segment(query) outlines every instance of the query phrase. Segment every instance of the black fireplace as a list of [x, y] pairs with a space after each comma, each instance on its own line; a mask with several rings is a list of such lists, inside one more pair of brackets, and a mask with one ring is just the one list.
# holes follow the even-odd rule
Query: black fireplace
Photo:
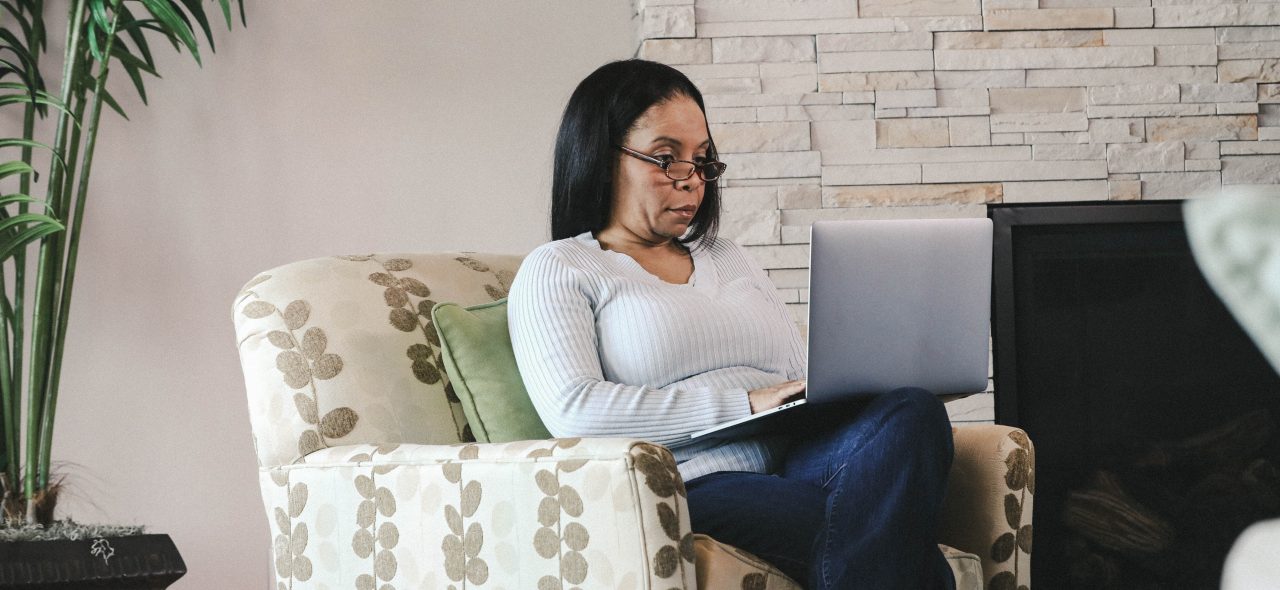
[[1280, 379], [1208, 286], [1194, 263], [1183, 227], [1180, 201], [1013, 205], [992, 205], [988, 211], [994, 225], [993, 322], [996, 422], [1026, 429], [1035, 445], [1037, 462], [1032, 573], [1034, 588], [1216, 588], [1224, 555], [1235, 537], [1249, 522], [1280, 515], [1280, 435]]

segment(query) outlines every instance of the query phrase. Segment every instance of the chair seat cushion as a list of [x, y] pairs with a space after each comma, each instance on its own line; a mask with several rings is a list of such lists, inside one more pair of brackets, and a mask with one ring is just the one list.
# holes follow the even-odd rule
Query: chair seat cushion
[[[779, 570], [763, 560], [749, 553], [718, 541], [706, 535], [694, 534], [697, 585], [700, 590], [727, 588], [750, 590], [802, 590], [800, 585]], [[957, 590], [982, 590], [982, 578], [981, 561], [977, 556], [943, 545], [939, 545], [955, 577]]]
[[477, 441], [482, 442], [504, 442], [551, 438], [535, 410], [522, 381], [513, 352], [508, 329], [506, 298], [493, 302], [464, 308], [454, 303], [439, 303], [432, 310], [432, 318], [440, 339], [443, 364]]

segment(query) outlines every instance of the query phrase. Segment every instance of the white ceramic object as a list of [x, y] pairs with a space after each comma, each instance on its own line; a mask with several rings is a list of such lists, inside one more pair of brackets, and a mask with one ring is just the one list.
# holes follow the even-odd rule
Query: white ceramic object
[[[1226, 192], [1222, 195], [1188, 201], [1184, 207], [1186, 227], [1197, 263], [1213, 288], [1276, 370], [1280, 372], [1280, 190], [1272, 187]], [[1274, 590], [1280, 588], [1280, 519], [1256, 523], [1241, 533], [1225, 561], [1222, 583], [1222, 590]]]
[[1273, 187], [1269, 190], [1257, 189], [1226, 192], [1220, 196], [1190, 200], [1184, 206], [1185, 220], [1189, 238], [1197, 262], [1210, 284], [1276, 370], [1280, 373], [1280, 189]]

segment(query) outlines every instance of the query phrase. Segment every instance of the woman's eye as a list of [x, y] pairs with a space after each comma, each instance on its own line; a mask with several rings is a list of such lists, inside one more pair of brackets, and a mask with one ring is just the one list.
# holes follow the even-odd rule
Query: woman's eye
[[658, 155], [654, 156], [654, 158], [668, 164], [675, 161], [674, 155], [667, 154]]

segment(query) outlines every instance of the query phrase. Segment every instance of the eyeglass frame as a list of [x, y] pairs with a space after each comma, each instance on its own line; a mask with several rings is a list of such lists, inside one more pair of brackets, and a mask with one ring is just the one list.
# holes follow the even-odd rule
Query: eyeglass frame
[[[675, 159], [668, 161], [656, 158], [643, 153], [621, 145], [614, 146], [624, 153], [638, 159], [655, 165], [662, 169], [667, 178], [674, 181], [683, 181], [692, 178], [695, 174], [705, 182], [714, 182], [723, 176], [727, 165], [720, 161], [710, 159], [700, 163], [692, 161]], [[687, 163], [693, 166], [693, 170], [687, 177], [679, 178], [671, 177], [670, 166], [675, 163]], [[702, 171], [708, 166], [715, 168], [717, 164], [719, 171], [714, 178], [708, 180]]]

